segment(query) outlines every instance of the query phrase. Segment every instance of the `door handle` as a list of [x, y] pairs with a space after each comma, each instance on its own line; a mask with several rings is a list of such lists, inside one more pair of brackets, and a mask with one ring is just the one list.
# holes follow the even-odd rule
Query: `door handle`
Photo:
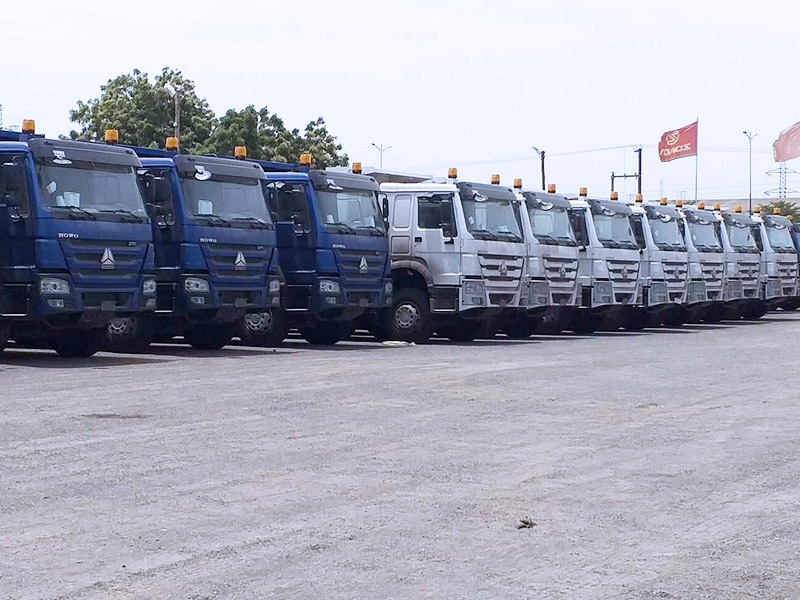
[[414, 240], [415, 243], [421, 243], [422, 241], [422, 237], [415, 237]]

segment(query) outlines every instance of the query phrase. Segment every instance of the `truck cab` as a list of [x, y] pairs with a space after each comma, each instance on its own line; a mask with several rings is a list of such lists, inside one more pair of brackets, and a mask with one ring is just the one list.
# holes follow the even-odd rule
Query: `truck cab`
[[[134, 152], [126, 148], [98, 143], [46, 139], [34, 133], [34, 123], [25, 121], [22, 132], [0, 130], [0, 350], [9, 337], [23, 345], [50, 346], [63, 356], [89, 357], [103, 347], [106, 340], [108, 323], [114, 318], [137, 315], [154, 311], [156, 286], [153, 271], [153, 251], [150, 221], [137, 177], [141, 162]], [[112, 142], [116, 136], [109, 131], [108, 138]]]
[[517, 317], [521, 307], [527, 309], [527, 298], [522, 296], [525, 255], [524, 235], [522, 231], [519, 200], [511, 189], [499, 186], [457, 181], [457, 171], [450, 169], [449, 182], [381, 183], [381, 189], [388, 201], [391, 253], [391, 270], [395, 292], [394, 303], [384, 316], [384, 330], [389, 338], [419, 343], [427, 341], [433, 333], [458, 341], [468, 341], [480, 335], [493, 335], [504, 323]]
[[521, 203], [521, 219], [525, 241], [527, 267], [523, 283], [528, 287], [527, 297], [528, 301], [523, 317], [505, 328], [509, 337], [525, 337], [531, 333], [556, 335], [567, 328], [580, 303], [580, 295], [578, 291], [578, 275], [579, 253], [569, 216], [571, 205], [565, 196], [556, 193], [555, 186], [551, 184], [547, 192], [522, 189], [521, 180], [515, 180], [514, 184], [517, 196]]
[[389, 274], [387, 229], [379, 197], [380, 188], [374, 178], [362, 175], [358, 164], [354, 163], [353, 172], [310, 168], [311, 156], [303, 154], [299, 166], [281, 163], [259, 162], [267, 170], [265, 184], [268, 206], [276, 226], [281, 269], [286, 282], [281, 310], [246, 315], [241, 334], [244, 342], [263, 346], [276, 345], [283, 340], [288, 330], [295, 329], [311, 344], [334, 344], [350, 335], [358, 318], [369, 320], [392, 301], [392, 284]]
[[766, 305], [761, 296], [761, 256], [754, 236], [755, 230], [755, 223], [748, 215], [742, 214], [741, 206], [736, 206], [734, 211], [724, 210], [715, 205], [715, 214], [721, 225], [720, 232], [727, 263], [726, 272], [725, 308], [726, 318], [735, 320], [740, 318], [751, 319], [761, 318], [766, 311]]
[[761, 295], [765, 302], [767, 310], [785, 309], [793, 311], [796, 306], [798, 293], [797, 286], [798, 267], [797, 255], [791, 233], [792, 225], [788, 218], [780, 215], [780, 209], [776, 209], [772, 215], [763, 214], [760, 206], [756, 206], [752, 218], [754, 224], [754, 237], [761, 254]]
[[681, 227], [683, 217], [675, 206], [669, 206], [665, 197], [658, 202], [642, 202], [642, 195], [638, 195], [631, 207], [633, 212], [632, 219], [634, 235], [642, 252], [640, 279], [643, 286], [643, 305], [641, 310], [646, 317], [646, 324], [651, 327], [666, 326], [679, 326], [685, 322], [685, 306], [687, 294], [688, 255], [684, 237]]
[[721, 225], [715, 214], [706, 210], [703, 201], [697, 204], [678, 207], [683, 216], [684, 236], [688, 252], [689, 276], [687, 291], [686, 318], [687, 322], [697, 323], [702, 321], [710, 323], [719, 322], [725, 315], [724, 303], [727, 286], [726, 266], [727, 262], [720, 231]]
[[265, 203], [263, 170], [255, 163], [231, 158], [183, 155], [169, 151], [135, 148], [141, 157], [143, 182], [153, 190], [151, 209], [157, 285], [157, 309], [154, 314], [115, 320], [110, 326], [110, 349], [123, 352], [141, 352], [153, 341], [183, 336], [192, 347], [200, 349], [220, 349], [230, 342], [245, 314], [279, 306], [281, 281], [277, 255], [275, 230]]
[[642, 306], [642, 286], [639, 278], [641, 258], [640, 251], [634, 235], [631, 208], [624, 203], [613, 200], [589, 199], [585, 188], [581, 188], [580, 197], [570, 199], [570, 219], [579, 249], [579, 278], [581, 305], [569, 328], [577, 333], [588, 333], [598, 330], [615, 330], [621, 327], [639, 328], [641, 320], [636, 309]]

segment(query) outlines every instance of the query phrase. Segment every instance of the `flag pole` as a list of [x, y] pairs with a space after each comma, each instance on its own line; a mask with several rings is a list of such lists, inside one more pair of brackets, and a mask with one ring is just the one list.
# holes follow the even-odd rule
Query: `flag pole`
[[[698, 189], [698, 170], [699, 150], [698, 146], [695, 150], [695, 156], [696, 160], [695, 165], [695, 192], [694, 196], [695, 204], [697, 203]], [[696, 122], [698, 125], [698, 129], [697, 133], [698, 133], [697, 139], [699, 140], [699, 118], [697, 118]]]

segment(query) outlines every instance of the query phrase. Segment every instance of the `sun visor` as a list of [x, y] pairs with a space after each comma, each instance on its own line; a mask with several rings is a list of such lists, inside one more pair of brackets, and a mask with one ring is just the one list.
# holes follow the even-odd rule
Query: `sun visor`
[[28, 145], [34, 157], [38, 160], [47, 164], [68, 165], [72, 162], [92, 162], [100, 164], [127, 166], [141, 168], [141, 162], [133, 150], [124, 147], [88, 142], [82, 142], [67, 140], [52, 140], [40, 138], [33, 138], [28, 141]]

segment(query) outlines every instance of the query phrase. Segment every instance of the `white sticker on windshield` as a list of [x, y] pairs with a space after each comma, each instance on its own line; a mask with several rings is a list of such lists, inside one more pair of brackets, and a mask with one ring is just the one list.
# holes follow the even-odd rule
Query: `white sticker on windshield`
[[47, 192], [51, 195], [56, 191], [57, 187], [57, 185], [55, 181], [51, 181], [46, 187]]
[[330, 214], [329, 213], [326, 217], [327, 224], [328, 223], [334, 223], [335, 221], [334, 216]]
[[470, 216], [469, 215], [468, 220], [470, 225], [474, 225], [475, 224], [475, 220], [474, 217]]

